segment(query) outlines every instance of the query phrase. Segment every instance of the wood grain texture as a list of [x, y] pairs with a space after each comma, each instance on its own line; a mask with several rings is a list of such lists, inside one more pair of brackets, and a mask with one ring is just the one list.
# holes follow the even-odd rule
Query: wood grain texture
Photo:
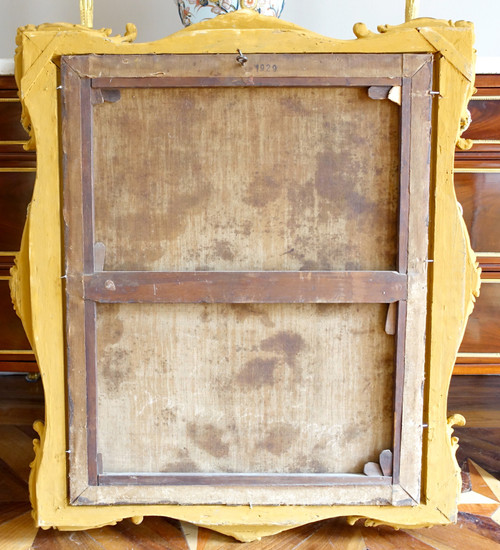
[[[7, 278], [14, 259], [13, 255], [21, 248], [21, 237], [26, 220], [28, 204], [32, 195], [35, 174], [31, 172], [17, 172], [12, 170], [32, 168], [34, 156], [23, 151], [22, 142], [28, 138], [20, 122], [21, 104], [17, 99], [17, 87], [12, 76], [0, 78], [0, 250], [13, 254], [0, 256], [0, 275]], [[7, 281], [0, 281], [0, 350], [29, 349], [22, 325], [14, 312]], [[0, 372], [37, 372], [37, 367], [32, 356], [0, 354]], [[15, 101], [1, 101], [6, 99], [12, 99]]]
[[471, 238], [471, 243], [474, 249], [481, 252], [500, 252], [500, 229], [498, 221], [500, 210], [500, 173], [455, 173], [455, 187], [457, 194], [457, 198], [463, 208], [465, 221]]
[[475, 86], [478, 90], [477, 95], [500, 95], [500, 90], [498, 84], [498, 74], [477, 74], [475, 81]]
[[20, 427], [29, 427], [31, 439], [36, 435], [31, 428], [34, 420], [44, 418], [44, 405], [43, 390], [41, 382], [27, 383], [23, 375], [10, 375], [8, 376], [2, 376], [2, 384], [0, 384], [0, 425], [16, 425]]
[[489, 144], [474, 143], [471, 149], [467, 151], [456, 150], [455, 155], [455, 167], [461, 169], [465, 168], [468, 169], [498, 169], [498, 157], [500, 153], [500, 144]]
[[441, 548], [444, 550], [462, 550], [465, 548], [480, 548], [486, 550], [498, 550], [498, 544], [484, 536], [471, 530], [464, 530], [458, 525], [451, 525], [444, 527], [440, 526], [436, 526], [431, 530], [425, 532], [421, 531], [413, 534], [415, 538], [427, 544], [433, 548]]
[[26, 550], [30, 547], [34, 540], [38, 530], [34, 523], [30, 513], [28, 512], [0, 525], [0, 540], [6, 549], [13, 550]]
[[[401, 410], [401, 446], [395, 444], [394, 455], [400, 450], [400, 462], [395, 460], [394, 471], [404, 491], [399, 499], [413, 498], [413, 504], [420, 502], [421, 488], [421, 458], [422, 454], [423, 392], [426, 359], [425, 352], [425, 335], [428, 318], [428, 279], [427, 261], [429, 250], [428, 220], [430, 216], [429, 200], [432, 193], [432, 183], [430, 169], [430, 147], [432, 104], [427, 94], [420, 94], [416, 91], [431, 89], [433, 66], [429, 59], [419, 59], [411, 55], [404, 55], [403, 60], [404, 73], [413, 75], [412, 79], [403, 79], [401, 123], [411, 128], [406, 139], [404, 129], [402, 143], [408, 152], [402, 153], [401, 180], [401, 197], [399, 213], [399, 246], [399, 269], [408, 272], [408, 299], [399, 303], [397, 354], [397, 388], [402, 387], [401, 401], [395, 400], [395, 430], [399, 430], [398, 419]], [[404, 158], [409, 161], [405, 167]]]
[[389, 76], [372, 78], [367, 75], [360, 77], [350, 77], [340, 76], [336, 77], [320, 76], [252, 76], [222, 76], [218, 77], [210, 76], [198, 77], [192, 76], [166, 77], [158, 76], [134, 77], [102, 77], [92, 78], [92, 85], [98, 88], [108, 88], [113, 90], [117, 88], [160, 88], [169, 87], [184, 88], [227, 87], [231, 88], [244, 87], [290, 86], [297, 87], [344, 87], [348, 86], [367, 87], [373, 84], [386, 85], [399, 84], [399, 80]]
[[[459, 352], [468, 353], [500, 353], [500, 284], [492, 283], [483, 283], [480, 296], [477, 300], [475, 309], [470, 318]], [[496, 359], [492, 357], [490, 363], [500, 363], [500, 357]]]
[[[468, 108], [471, 114], [471, 118], [472, 122], [468, 130], [461, 136], [466, 139], [496, 140], [500, 140], [500, 101], [496, 100], [473, 100], [469, 102]], [[478, 91], [477, 95], [484, 95]]]
[[[79, 76], [71, 70], [63, 70], [61, 78], [65, 91], [62, 106], [64, 117], [72, 122], [63, 127], [61, 137], [63, 150], [66, 156], [63, 165], [63, 181], [57, 185], [65, 184], [64, 191], [66, 196], [61, 210], [65, 221], [65, 239], [71, 238], [74, 244], [66, 249], [65, 258], [66, 265], [72, 265], [78, 272], [84, 272], [84, 255], [90, 261], [94, 258], [88, 254], [89, 240], [93, 235], [88, 235], [85, 244], [81, 224], [68, 224], [68, 220], [74, 217], [83, 218], [83, 193], [81, 188], [84, 173], [88, 174], [88, 166], [84, 167], [83, 157], [89, 150], [81, 146], [83, 139], [88, 144], [89, 128], [82, 121], [82, 101], [90, 102], [90, 87], [88, 82], [85, 88], [86, 95], [81, 93]], [[87, 427], [86, 416], [89, 409], [95, 410], [95, 392], [87, 396], [87, 379], [86, 368], [87, 352], [92, 353], [95, 349], [87, 348], [85, 338], [81, 338], [81, 327], [72, 325], [66, 329], [66, 339], [73, 344], [68, 348], [65, 368], [72, 374], [68, 376], [68, 407], [74, 420], [68, 427], [69, 447], [75, 450], [69, 465], [69, 485], [74, 493], [70, 493], [72, 499], [83, 492], [89, 480], [89, 447], [92, 452], [91, 462], [93, 470], [91, 478], [95, 480], [97, 473], [95, 469], [96, 457], [94, 436], [87, 438]], [[89, 303], [86, 312], [85, 303], [74, 297], [79, 286], [66, 267], [66, 318], [79, 317], [84, 328], [88, 322], [88, 311], [93, 305]], [[68, 182], [71, 182], [74, 193], [68, 194]], [[75, 387], [74, 379], [83, 381], [83, 385]], [[96, 370], [89, 367], [89, 373], [91, 380]], [[70, 156], [71, 144], [79, 144]]]
[[[259, 51], [252, 52], [249, 62], [243, 67], [236, 61], [237, 52], [218, 53], [216, 65], [207, 70], [207, 57], [202, 53], [191, 51], [189, 57], [180, 65], [174, 55], [166, 56], [161, 60], [153, 55], [146, 56], [129, 53], [106, 59], [77, 57], [68, 55], [67, 60], [77, 73], [90, 75], [95, 87], [111, 85], [105, 79], [120, 77], [130, 79], [126, 86], [136, 87], [140, 78], [148, 88], [153, 83], [158, 87], [164, 86], [168, 79], [179, 78], [232, 78], [240, 82], [243, 76], [252, 85], [252, 78], [289, 78], [292, 82], [297, 78], [324, 78], [333, 79], [336, 85], [345, 86], [349, 85], [348, 77], [352, 77], [356, 85], [360, 80], [377, 82], [390, 80], [388, 84], [399, 82], [402, 75], [399, 53], [393, 54], [387, 52], [383, 57], [369, 52], [361, 54], [350, 50], [352, 62], [347, 62], [333, 50], [321, 53], [309, 51], [304, 56], [304, 52], [277, 49], [270, 53]], [[177, 53], [173, 49], [165, 53]], [[307, 63], [303, 62], [307, 55]]]
[[466, 363], [463, 359], [460, 359], [460, 362], [456, 363], [453, 373], [455, 375], [499, 375], [499, 368], [498, 363], [493, 363], [490, 361], [486, 362], [483, 364], [476, 361], [471, 361], [470, 363]]
[[[456, 154], [456, 167], [469, 169], [473, 173], [455, 173], [455, 186], [458, 199], [463, 206], [465, 219], [470, 233], [472, 245], [479, 254], [478, 260], [483, 271], [483, 279], [495, 279], [500, 276], [500, 259], [493, 256], [500, 250], [500, 234], [498, 220], [500, 209], [500, 174], [480, 172], [484, 170], [500, 170], [500, 145], [493, 143], [474, 143], [471, 150]], [[487, 293], [482, 297], [463, 346], [468, 349], [473, 349], [472, 353], [487, 353], [487, 349], [495, 348], [495, 333], [498, 323], [495, 314], [492, 318], [490, 308], [494, 310], [498, 301], [498, 296], [492, 296], [491, 288], [485, 284], [482, 289]], [[474, 101], [469, 103], [472, 115], [472, 122], [467, 134], [478, 139], [496, 139], [495, 128], [496, 120], [500, 107], [496, 99]], [[454, 373], [463, 375], [474, 374], [500, 374], [500, 357], [458, 357]], [[498, 75], [480, 75], [476, 78], [477, 96], [498, 98], [500, 91], [500, 80]]]
[[[31, 348], [26, 336], [20, 319], [15, 313], [10, 294], [9, 285], [9, 281], [4, 280], [0, 280], [0, 310], [2, 313], [0, 316], [0, 350], [30, 350]], [[0, 361], [2, 357], [0, 354]]]
[[265, 272], [125, 272], [107, 271], [84, 277], [84, 298], [101, 303], [301, 303], [392, 303], [407, 298], [407, 275], [394, 272], [334, 271]]
[[21, 102], [0, 102], [0, 141], [11, 140], [17, 140], [26, 141], [28, 138], [27, 134], [22, 126], [20, 122], [21, 116]]
[[26, 219], [28, 205], [31, 199], [35, 177], [35, 173], [13, 173], [0, 173], [0, 249], [7, 251], [16, 251], [20, 249], [22, 232]]
[[17, 97], [17, 92], [18, 88], [15, 79], [13, 75], [0, 75], [0, 87], [7, 97]]

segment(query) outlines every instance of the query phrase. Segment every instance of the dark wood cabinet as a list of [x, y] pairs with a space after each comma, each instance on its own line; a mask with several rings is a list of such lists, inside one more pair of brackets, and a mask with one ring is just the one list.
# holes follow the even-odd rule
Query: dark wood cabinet
[[36, 362], [21, 322], [14, 310], [9, 291], [10, 269], [14, 264], [15, 255], [20, 248], [22, 234], [26, 218], [28, 205], [31, 199], [35, 179], [36, 161], [35, 153], [24, 151], [23, 146], [27, 139], [27, 135], [21, 124], [21, 104], [18, 98], [16, 84], [13, 76], [0, 76], [0, 372], [38, 372]]
[[476, 82], [477, 92], [468, 105], [472, 122], [462, 138], [472, 140], [472, 146], [469, 150], [457, 151], [455, 159], [455, 187], [458, 200], [462, 206], [465, 220], [470, 236], [472, 247], [475, 251], [482, 270], [482, 288], [474, 310], [470, 318], [457, 359], [454, 374], [500, 374], [500, 74], [498, 75], [477, 75]]

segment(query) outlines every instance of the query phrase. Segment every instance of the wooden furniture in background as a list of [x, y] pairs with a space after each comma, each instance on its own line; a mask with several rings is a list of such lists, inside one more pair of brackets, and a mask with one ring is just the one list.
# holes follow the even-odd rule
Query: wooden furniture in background
[[500, 75], [483, 75], [477, 75], [475, 83], [478, 92], [472, 97], [468, 107], [472, 118], [471, 124], [462, 137], [471, 141], [472, 147], [467, 150], [457, 150], [455, 158], [455, 186], [457, 197], [463, 208], [465, 221], [471, 238], [471, 245], [476, 254], [482, 270], [482, 283], [481, 292], [469, 321], [457, 359], [454, 374], [500, 374]]
[[31, 199], [35, 177], [36, 164], [35, 153], [23, 150], [23, 144], [27, 142], [28, 136], [21, 124], [21, 104], [17, 94], [17, 86], [13, 76], [0, 76], [0, 372], [24, 372], [37, 373], [38, 369], [29, 343], [19, 318], [14, 311], [9, 289], [10, 269], [14, 264], [14, 257], [21, 247], [21, 238], [26, 219], [28, 205]]

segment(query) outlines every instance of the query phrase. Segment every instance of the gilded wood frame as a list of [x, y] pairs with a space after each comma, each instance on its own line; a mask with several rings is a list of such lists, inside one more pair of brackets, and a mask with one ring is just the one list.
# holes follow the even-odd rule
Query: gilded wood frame
[[[108, 30], [96, 31], [70, 25], [29, 26], [19, 30], [16, 73], [24, 109], [23, 121], [32, 136], [28, 147], [36, 147], [38, 162], [37, 179], [21, 250], [16, 260], [11, 288], [15, 304], [34, 349], [41, 370], [46, 396], [46, 419], [36, 424], [41, 439], [35, 443], [36, 456], [30, 480], [30, 490], [35, 518], [39, 526], [66, 529], [83, 529], [113, 523], [129, 516], [139, 521], [143, 515], [164, 515], [203, 525], [243, 540], [250, 540], [324, 518], [340, 516], [364, 517], [368, 523], [411, 527], [447, 523], [455, 519], [461, 477], [454, 456], [457, 441], [451, 438], [452, 424], [462, 422], [461, 418], [446, 419], [446, 397], [456, 353], [479, 286], [479, 273], [453, 190], [452, 172], [454, 147], [459, 136], [460, 120], [472, 91], [473, 73], [472, 26], [464, 21], [454, 24], [426, 19], [413, 21], [398, 27], [380, 27], [380, 34], [371, 33], [361, 24], [354, 26], [358, 41], [339, 41], [319, 36], [292, 25], [243, 10], [190, 28], [152, 44], [129, 44], [135, 35], [133, 26], [128, 26], [126, 36], [110, 38]], [[170, 505], [72, 506], [67, 498], [67, 445], [65, 385], [62, 261], [58, 94], [60, 56], [95, 53], [124, 54], [159, 53], [234, 53], [238, 48], [246, 53], [428, 53], [434, 55], [434, 83], [433, 148], [431, 156], [430, 244], [434, 256], [430, 265], [427, 332], [426, 384], [423, 399], [425, 429], [423, 438], [422, 497], [418, 505], [412, 507], [347, 505], [335, 506], [182, 506]]]

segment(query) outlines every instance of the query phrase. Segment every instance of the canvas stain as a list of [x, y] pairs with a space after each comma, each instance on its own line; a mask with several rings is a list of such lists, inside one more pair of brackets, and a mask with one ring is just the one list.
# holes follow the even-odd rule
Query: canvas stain
[[282, 186], [276, 180], [273, 175], [262, 173], [258, 170], [254, 175], [253, 179], [249, 182], [244, 199], [246, 203], [259, 208], [264, 208], [271, 202], [275, 201], [281, 196]]
[[106, 338], [108, 344], [115, 344], [120, 341], [123, 334], [124, 328], [122, 321], [116, 317], [114, 317], [107, 323], [106, 328], [107, 333]]
[[222, 458], [227, 457], [229, 450], [229, 444], [223, 442], [223, 438], [227, 433], [227, 432], [211, 424], [202, 424], [194, 422], [190, 422], [187, 426], [187, 434], [194, 444], [215, 458]]
[[[319, 197], [332, 203], [328, 208], [334, 207], [336, 211], [340, 213], [352, 211], [357, 212], [356, 201], [360, 201], [364, 205], [367, 199], [351, 189], [356, 182], [352, 180], [352, 176], [348, 175], [345, 170], [345, 166], [349, 166], [349, 174], [353, 174], [362, 173], [359, 166], [360, 160], [355, 155], [355, 151], [345, 150], [330, 150], [319, 152], [316, 156], [316, 168], [314, 186]], [[349, 217], [353, 214], [348, 214]]]
[[215, 241], [215, 253], [217, 257], [223, 260], [230, 261], [234, 260], [234, 253], [231, 248], [229, 241]]
[[279, 102], [284, 109], [293, 116], [298, 115], [311, 115], [311, 107], [309, 103], [305, 103], [303, 99], [299, 97], [295, 96], [296, 97], [287, 96], [289, 97], [280, 98]]
[[314, 184], [316, 191], [321, 198], [331, 201], [333, 201], [337, 198], [338, 190], [334, 185], [332, 179], [336, 171], [337, 166], [341, 159], [336, 156], [334, 152], [328, 152], [319, 152], [316, 157], [317, 165]]
[[271, 320], [269, 316], [268, 309], [264, 307], [258, 305], [248, 304], [228, 304], [228, 306], [234, 315], [237, 322], [240, 323], [246, 322], [245, 321], [250, 318], [259, 318], [260, 322], [265, 326], [271, 328], [275, 326], [275, 323]]
[[164, 473], [196, 473], [201, 471], [198, 465], [194, 461], [190, 460], [179, 460], [179, 461], [167, 463], [162, 466], [161, 471]]
[[246, 363], [245, 367], [241, 370], [236, 378], [237, 382], [242, 385], [247, 385], [251, 387], [270, 385], [274, 384], [274, 372], [278, 364], [278, 359], [270, 359], [256, 358]]
[[166, 228], [166, 233], [165, 237], [169, 240], [173, 240], [185, 231], [188, 220], [205, 209], [211, 194], [211, 186], [207, 183], [198, 186], [190, 192], [177, 187], [172, 186], [170, 198], [165, 214]]
[[282, 331], [273, 336], [262, 341], [260, 348], [264, 351], [270, 351], [284, 355], [287, 363], [291, 366], [295, 366], [296, 358], [297, 354], [305, 347], [306, 343], [300, 334], [284, 331]]
[[269, 428], [265, 437], [260, 442], [258, 446], [263, 448], [275, 456], [280, 456], [294, 445], [292, 444], [299, 439], [299, 431], [298, 427], [284, 423], [280, 423]]
[[174, 409], [166, 407], [166, 408], [162, 409], [161, 414], [162, 421], [166, 424], [170, 424], [171, 423], [175, 420], [177, 416], [177, 412]]
[[125, 350], [116, 350], [118, 351], [105, 353], [103, 360], [106, 361], [101, 370], [102, 379], [107, 389], [111, 393], [118, 393], [122, 384], [130, 375], [131, 367], [127, 363], [129, 352]]

